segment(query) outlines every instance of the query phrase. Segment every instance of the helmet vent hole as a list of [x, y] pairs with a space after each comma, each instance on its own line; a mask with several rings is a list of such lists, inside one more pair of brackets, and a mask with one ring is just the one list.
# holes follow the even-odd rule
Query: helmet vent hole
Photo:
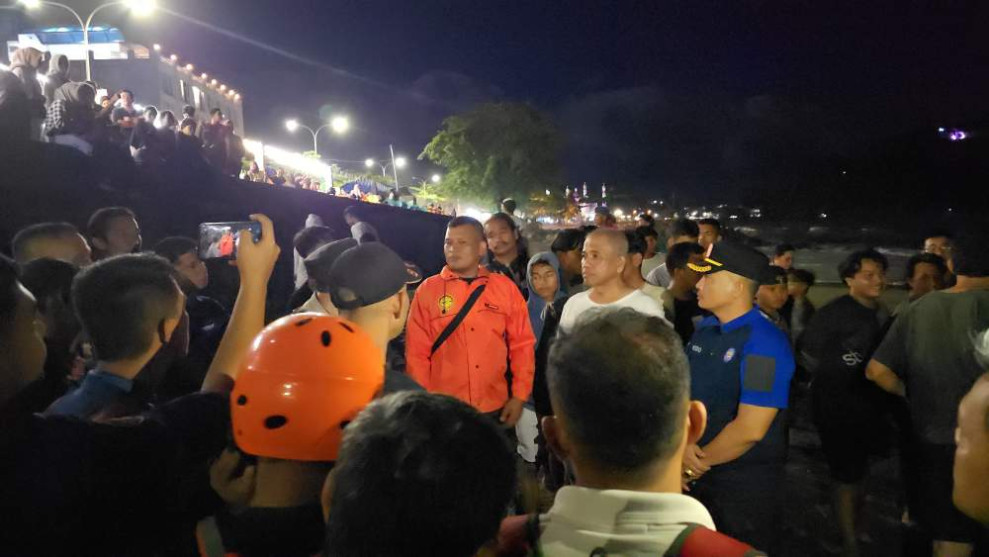
[[346, 323], [341, 323], [339, 324], [349, 332], [353, 333], [355, 331], [354, 330], [351, 326]]
[[240, 395], [237, 399], [236, 403], [238, 404], [236, 405], [242, 406], [246, 405], [247, 401], [247, 397], [244, 395]]
[[301, 327], [308, 324], [312, 321], [312, 318], [307, 318], [302, 320], [295, 324], [295, 326], [300, 327]]
[[288, 421], [286, 417], [281, 415], [274, 415], [266, 418], [264, 424], [265, 428], [270, 429], [277, 429], [283, 427]]
[[346, 420], [340, 423], [340, 429], [342, 430], [344, 429], [351, 423], [350, 420]]
[[331, 344], [331, 335], [329, 331], [323, 331], [321, 335], [321, 341], [324, 346], [327, 347]]

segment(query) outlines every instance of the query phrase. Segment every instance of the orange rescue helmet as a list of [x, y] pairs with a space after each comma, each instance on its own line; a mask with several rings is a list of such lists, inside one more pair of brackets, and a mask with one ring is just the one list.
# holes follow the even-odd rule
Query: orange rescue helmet
[[302, 461], [336, 461], [344, 427], [382, 390], [384, 379], [384, 356], [371, 338], [355, 324], [344, 319], [312, 313], [301, 313], [284, 317], [267, 326], [255, 339], [243, 362], [231, 396], [232, 425], [236, 444], [244, 452], [255, 456]]

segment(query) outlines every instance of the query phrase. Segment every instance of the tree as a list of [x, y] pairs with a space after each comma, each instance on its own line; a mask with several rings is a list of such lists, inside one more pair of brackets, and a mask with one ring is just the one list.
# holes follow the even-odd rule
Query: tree
[[556, 127], [545, 114], [526, 104], [520, 103], [487, 103], [466, 112], [446, 118], [441, 129], [419, 156], [445, 168], [443, 181], [439, 188], [445, 196], [463, 201], [498, 204], [505, 197], [512, 197], [521, 205], [534, 193], [559, 185], [561, 172], [559, 160], [560, 135]]

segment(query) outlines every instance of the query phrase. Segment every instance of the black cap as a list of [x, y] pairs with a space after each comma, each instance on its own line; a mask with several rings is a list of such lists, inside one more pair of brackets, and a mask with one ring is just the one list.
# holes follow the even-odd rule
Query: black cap
[[765, 278], [761, 281], [761, 285], [768, 285], [770, 286], [778, 284], [788, 284], [788, 278], [787, 271], [781, 267], [774, 265], [769, 265], [766, 271]]
[[422, 280], [422, 273], [415, 265], [405, 262], [393, 251], [381, 243], [374, 242], [362, 244], [347, 250], [337, 258], [330, 271], [329, 279], [331, 299], [336, 307], [342, 309], [355, 309], [375, 304], [396, 294], [403, 285], [416, 283]]
[[[689, 268], [701, 274], [709, 274], [724, 271], [730, 272], [758, 282], [763, 285], [769, 277], [769, 262], [768, 257], [753, 248], [740, 244], [727, 241], [723, 241], [710, 245], [705, 256], [704, 265], [696, 265], [692, 263], [688, 263]], [[771, 283], [776, 282], [772, 278]]]
[[352, 238], [346, 238], [325, 244], [313, 251], [303, 260], [308, 276], [316, 282], [316, 290], [327, 292], [331, 283], [330, 274], [331, 268], [338, 257], [346, 251], [357, 246], [358, 242]]

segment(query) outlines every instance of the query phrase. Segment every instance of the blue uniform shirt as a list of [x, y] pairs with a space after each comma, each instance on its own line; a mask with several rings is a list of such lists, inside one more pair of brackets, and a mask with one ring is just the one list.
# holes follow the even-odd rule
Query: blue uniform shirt
[[705, 403], [708, 414], [708, 426], [698, 445], [704, 446], [716, 437], [727, 424], [735, 419], [739, 403], [780, 409], [765, 437], [741, 457], [712, 470], [724, 471], [752, 464], [782, 464], [785, 452], [782, 410], [787, 408], [790, 384], [795, 368], [793, 353], [787, 336], [755, 308], [745, 314], [723, 325], [713, 315], [701, 321], [686, 347], [691, 373], [691, 398]]

